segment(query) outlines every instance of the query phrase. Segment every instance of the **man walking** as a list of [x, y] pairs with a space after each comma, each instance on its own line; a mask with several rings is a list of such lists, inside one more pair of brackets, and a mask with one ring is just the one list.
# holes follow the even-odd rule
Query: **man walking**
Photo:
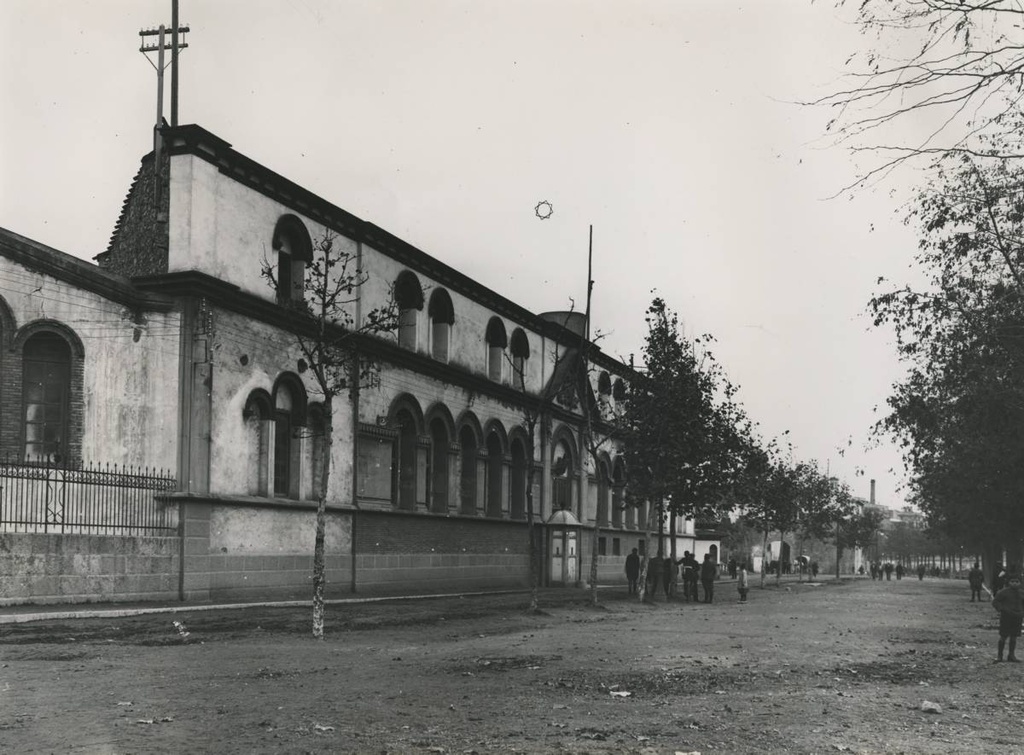
[[971, 602], [981, 601], [981, 593], [984, 577], [980, 564], [976, 561], [968, 574], [968, 580], [971, 591]]

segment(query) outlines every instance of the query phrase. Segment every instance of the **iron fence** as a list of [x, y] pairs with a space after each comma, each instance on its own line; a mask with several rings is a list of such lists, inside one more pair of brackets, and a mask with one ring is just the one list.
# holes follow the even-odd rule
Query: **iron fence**
[[177, 507], [160, 502], [157, 497], [175, 489], [177, 483], [171, 473], [163, 470], [116, 465], [39, 463], [0, 459], [0, 532], [123, 535], [154, 534], [177, 529]]

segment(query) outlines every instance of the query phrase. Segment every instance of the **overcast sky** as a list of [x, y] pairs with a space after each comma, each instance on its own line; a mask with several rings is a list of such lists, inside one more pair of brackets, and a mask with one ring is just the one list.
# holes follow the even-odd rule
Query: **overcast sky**
[[[712, 333], [718, 340], [717, 354], [766, 439], [789, 432], [798, 460], [816, 459], [867, 498], [869, 478], [877, 478], [879, 503], [902, 506], [900, 459], [891, 443], [868, 449], [869, 431], [899, 371], [888, 333], [872, 330], [865, 308], [880, 276], [903, 279], [916, 243], [887, 190], [829, 200], [856, 176], [849, 155], [822, 137], [831, 113], [794, 105], [837, 88], [844, 60], [864, 41], [829, 3], [806, 0], [648, 0], [641, 2], [581, 0], [181, 0], [180, 21], [192, 27], [181, 57], [180, 123], [198, 123], [257, 161], [360, 217], [371, 221], [534, 312], [584, 306], [589, 225], [594, 225], [593, 327], [606, 335], [600, 347], [625, 361], [643, 347], [645, 310], [656, 291], [681, 316], [688, 334]], [[157, 76], [139, 49], [138, 30], [171, 23], [171, 0], [4, 0], [0, 5], [0, 226], [88, 260], [104, 250], [141, 157], [152, 148]], [[533, 210], [541, 199], [553, 204], [553, 216], [540, 221]]]

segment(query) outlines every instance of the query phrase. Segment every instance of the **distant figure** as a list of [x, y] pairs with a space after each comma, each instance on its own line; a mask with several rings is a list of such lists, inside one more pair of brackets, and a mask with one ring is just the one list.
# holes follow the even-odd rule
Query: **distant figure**
[[858, 568], [858, 574], [862, 576], [864, 575], [865, 571], [863, 564], [861, 564]]
[[997, 593], [1005, 584], [1005, 577], [1006, 573], [1000, 561], [996, 561], [993, 570], [993, 593]]
[[926, 569], [925, 564], [919, 564], [917, 568], [917, 572], [919, 580], [922, 581], [925, 575]]
[[1019, 575], [1013, 574], [1008, 577], [1008, 586], [1001, 589], [996, 594], [992, 602], [993, 607], [999, 612], [1000, 616], [997, 662], [1002, 661], [1006, 640], [1009, 639], [1007, 662], [1018, 662], [1015, 653], [1017, 638], [1021, 635], [1022, 620], [1024, 620], [1024, 598], [1020, 590], [1021, 581]]
[[812, 560], [810, 563], [810, 568], [811, 574], [813, 579], [816, 579], [819, 571], [819, 566], [817, 560]]
[[675, 578], [677, 573], [676, 564], [670, 555], [666, 555], [663, 559], [663, 569], [664, 591], [667, 601], [671, 596], [671, 592]]
[[730, 557], [727, 567], [730, 578], [737, 579], [737, 573], [738, 565], [734, 557]]
[[629, 594], [633, 594], [637, 593], [640, 568], [640, 560], [637, 548], [633, 548], [631, 553], [626, 557], [625, 564], [625, 571], [628, 583], [628, 590]]
[[700, 565], [694, 557], [689, 551], [685, 551], [681, 564], [683, 568], [684, 596], [686, 600], [695, 602], [699, 599], [698, 590], [698, 586]]
[[971, 602], [981, 601], [981, 594], [984, 578], [983, 572], [978, 561], [975, 561], [973, 567], [968, 574], [968, 580], [971, 591]]
[[885, 577], [887, 581], [891, 581], [892, 573], [894, 569], [892, 562], [886, 562], [883, 568], [884, 568]]
[[897, 580], [901, 580], [905, 572], [905, 568], [901, 562], [896, 563], [895, 571]]
[[877, 561], [872, 561], [870, 564], [870, 572], [872, 580], [875, 581], [879, 576], [879, 566]]
[[662, 559], [663, 559], [662, 553], [659, 549], [656, 556], [649, 560], [647, 574], [648, 590], [650, 594], [650, 599], [653, 600], [657, 593], [659, 587], [663, 569]]
[[704, 603], [713, 603], [714, 583], [717, 571], [715, 562], [711, 558], [711, 554], [705, 554], [704, 561], [701, 566], [700, 573], [701, 582], [704, 589]]
[[745, 603], [747, 599], [748, 589], [748, 579], [747, 564], [744, 562], [739, 568], [737, 580], [737, 587], [741, 603]]

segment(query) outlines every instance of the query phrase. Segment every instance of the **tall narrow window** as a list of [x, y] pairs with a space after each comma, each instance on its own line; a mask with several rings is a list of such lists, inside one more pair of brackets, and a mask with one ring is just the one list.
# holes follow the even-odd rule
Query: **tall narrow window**
[[612, 526], [617, 527], [623, 527], [623, 520], [625, 476], [625, 469], [621, 457], [615, 461], [612, 482]]
[[397, 277], [394, 288], [395, 301], [399, 311], [398, 341], [400, 346], [407, 349], [415, 350], [417, 345], [417, 325], [418, 313], [423, 309], [424, 299], [421, 285], [416, 275], [405, 269]]
[[42, 332], [30, 337], [25, 343], [23, 354], [23, 390], [25, 459], [31, 461], [51, 460], [60, 462], [67, 452], [70, 386], [71, 382], [71, 351], [67, 342], [56, 333]]
[[257, 389], [249, 397], [243, 411], [243, 420], [245, 424], [247, 448], [246, 477], [247, 477], [246, 492], [251, 495], [268, 496], [270, 476], [269, 468], [270, 452], [270, 444], [272, 436], [273, 414], [270, 397], [265, 391]]
[[280, 218], [274, 232], [272, 245], [277, 254], [277, 302], [284, 304], [304, 301], [305, 272], [306, 266], [312, 262], [312, 244], [304, 224], [295, 215], [285, 215]]
[[417, 476], [418, 434], [416, 422], [411, 413], [403, 409], [397, 413], [395, 420], [399, 433], [396, 445], [396, 452], [397, 458], [393, 466], [397, 471], [398, 481], [396, 502], [399, 508], [405, 510], [414, 510], [416, 505], [417, 489]]
[[598, 464], [597, 471], [598, 478], [597, 483], [597, 504], [596, 519], [599, 526], [607, 526], [609, 523], [609, 474], [607, 465], [603, 461]]
[[571, 452], [563, 439], [555, 445], [552, 458], [553, 505], [555, 510], [571, 510], [572, 504], [572, 476], [573, 464]]
[[476, 511], [477, 486], [477, 443], [476, 434], [470, 426], [464, 425], [460, 432], [461, 465], [460, 480], [460, 489], [461, 509], [462, 513], [471, 514]]
[[284, 497], [288, 496], [292, 488], [291, 459], [293, 444], [292, 412], [293, 404], [290, 389], [284, 385], [280, 385], [277, 390], [275, 400], [274, 433], [274, 495]]
[[504, 484], [503, 471], [503, 450], [501, 437], [495, 432], [491, 432], [487, 439], [486, 492], [487, 496], [486, 507], [487, 516], [494, 517], [500, 517], [502, 513], [502, 496]]
[[448, 475], [449, 471], [448, 458], [449, 437], [447, 428], [442, 420], [434, 419], [430, 424], [431, 449], [429, 478], [431, 483], [430, 492], [430, 509], [435, 512], [442, 513], [446, 512], [448, 507]]
[[525, 389], [526, 379], [526, 364], [530, 354], [529, 342], [525, 333], [520, 327], [513, 331], [510, 344], [512, 359], [513, 374], [512, 378], [513, 382], [513, 386], [519, 389]]
[[526, 500], [528, 480], [527, 467], [527, 458], [523, 443], [520, 439], [516, 438], [511, 445], [510, 518], [520, 520], [526, 518]]
[[450, 333], [454, 320], [454, 310], [450, 296], [446, 290], [438, 288], [431, 295], [428, 311], [431, 325], [431, 355], [439, 361], [445, 362], [449, 361], [449, 347]]
[[487, 368], [488, 376], [492, 381], [500, 382], [503, 376], [505, 357], [505, 349], [507, 345], [507, 338], [505, 328], [500, 318], [492, 317], [488, 323], [486, 331], [487, 357]]

